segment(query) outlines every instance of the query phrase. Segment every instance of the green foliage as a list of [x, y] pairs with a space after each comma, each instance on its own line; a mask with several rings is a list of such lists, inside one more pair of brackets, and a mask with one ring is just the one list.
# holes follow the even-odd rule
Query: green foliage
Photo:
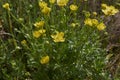
[[[53, 4], [50, 4], [49, 1], [45, 1], [51, 9], [51, 11], [49, 15], [45, 15], [41, 12], [42, 8], [39, 8], [39, 3], [38, 1], [26, 0], [16, 0], [14, 1], [10, 0], [6, 1], [2, 1], [0, 0], [0, 6], [7, 2], [10, 4], [10, 8], [11, 10], [9, 11], [4, 8], [0, 7], [0, 13], [1, 17], [0, 18], [1, 21], [0, 36], [0, 80], [23, 80], [27, 79], [34, 80], [98, 80], [96, 79], [103, 80], [108, 80], [108, 75], [109, 74], [104, 71], [105, 61], [105, 49], [101, 47], [101, 41], [100, 34], [105, 32], [105, 30], [101, 31], [100, 31], [94, 26], [84, 25], [84, 19], [86, 18], [83, 12], [79, 12], [79, 7], [78, 10], [74, 12], [69, 9], [70, 2], [67, 6], [61, 7], [58, 6], [57, 3]], [[34, 31], [38, 30], [35, 26], [34, 24], [39, 21], [41, 21], [42, 19], [45, 23], [46, 24], [42, 27], [46, 30], [45, 34], [41, 35], [38, 39], [33, 36]], [[65, 41], [63, 42], [54, 42], [54, 40], [51, 36], [52, 34], [56, 34], [56, 31], [61, 32], [65, 33], [64, 34]], [[42, 65], [41, 60], [43, 56], [49, 56], [49, 58], [48, 63], [43, 64]], [[93, 18], [95, 18], [101, 21], [101, 19], [97, 16]], [[23, 40], [27, 41], [23, 44], [22, 42]], [[82, 3], [81, 3], [77, 5], [80, 7]], [[88, 7], [85, 4], [84, 9]], [[74, 22], [75, 26], [71, 25]], [[74, 2], [77, 0], [74, 0], [73, 3], [78, 4]], [[2, 22], [3, 19], [3, 24]]]

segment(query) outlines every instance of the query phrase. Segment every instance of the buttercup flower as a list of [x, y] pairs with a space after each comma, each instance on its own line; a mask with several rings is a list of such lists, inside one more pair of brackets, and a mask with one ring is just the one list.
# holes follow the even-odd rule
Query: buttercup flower
[[104, 30], [106, 27], [104, 23], [103, 22], [99, 24], [98, 23], [97, 28], [99, 30]]
[[85, 25], [93, 26], [98, 24], [98, 20], [96, 19], [92, 19], [88, 18], [84, 21]]
[[93, 26], [92, 21], [90, 18], [86, 18], [88, 19], [85, 19], [84, 24], [85, 22], [85, 25]]
[[71, 26], [74, 27], [77, 25], [75, 23], [71, 23]]
[[47, 6], [47, 3], [43, 1], [40, 1], [39, 4], [40, 8], [43, 8]]
[[33, 31], [33, 37], [38, 38], [41, 36], [40, 32], [38, 31]]
[[101, 4], [102, 9], [106, 9], [108, 7], [107, 4], [103, 4], [105, 3]]
[[51, 8], [50, 8], [46, 6], [46, 7], [43, 8], [41, 12], [47, 15], [51, 12]]
[[3, 3], [3, 8], [8, 9], [6, 10], [10, 10], [9, 3], [5, 3], [4, 5]]
[[55, 0], [49, 0], [50, 3], [53, 4], [55, 3]]
[[39, 29], [41, 30], [33, 31], [33, 37], [38, 38], [46, 32], [46, 30], [44, 29]]
[[70, 6], [70, 10], [75, 11], [78, 9], [78, 6], [73, 4], [71, 5]]
[[83, 10], [83, 12], [86, 18], [89, 18], [91, 14], [89, 13], [91, 12]]
[[40, 22], [37, 22], [33, 25], [37, 28], [42, 28], [43, 27], [45, 22], [43, 21], [38, 21]]
[[102, 4], [102, 12], [106, 15], [111, 16], [109, 15], [114, 15], [118, 12], [120, 11], [113, 6], [109, 6], [105, 4]]
[[22, 40], [21, 43], [22, 45], [26, 45], [27, 41], [26, 40]]
[[97, 14], [97, 12], [93, 12], [93, 15], [96, 16]]
[[71, 26], [74, 28], [80, 24], [78, 23], [71, 23]]
[[45, 56], [41, 58], [40, 61], [41, 64], [47, 64], [48, 63], [50, 59], [49, 56]]
[[43, 34], [47, 31], [44, 29], [40, 29], [39, 32], [41, 34]]
[[92, 19], [92, 24], [94, 25], [98, 25], [98, 20], [96, 19]]
[[57, 5], [61, 7], [66, 6], [69, 0], [57, 0]]
[[62, 32], [58, 32], [54, 35], [51, 35], [51, 36], [54, 40], [54, 42], [64, 42], [65, 40], [66, 39], [62, 37], [64, 37], [64, 33]]

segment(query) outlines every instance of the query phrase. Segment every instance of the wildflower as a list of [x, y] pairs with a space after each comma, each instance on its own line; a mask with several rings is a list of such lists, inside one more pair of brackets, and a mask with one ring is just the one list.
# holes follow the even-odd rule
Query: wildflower
[[90, 15], [91, 15], [89, 11], [87, 11], [83, 10], [83, 12], [86, 18], [87, 16], [87, 18], [90, 17]]
[[46, 30], [44, 29], [39, 29], [41, 30], [33, 31], [33, 36], [36, 38], [38, 38], [46, 32]]
[[71, 26], [74, 28], [80, 24], [78, 23], [71, 23]]
[[88, 18], [84, 21], [85, 25], [93, 26], [92, 21], [90, 18]]
[[101, 6], [104, 10], [105, 9], [108, 7], [107, 4], [103, 4], [105, 3], [101, 4]]
[[50, 3], [53, 4], [55, 3], [55, 0], [49, 0]]
[[41, 64], [47, 64], [48, 63], [50, 59], [49, 60], [49, 56], [45, 56], [41, 58], [40, 61]]
[[50, 8], [46, 6], [46, 7], [43, 8], [41, 12], [47, 15], [48, 14], [51, 12], [51, 8]]
[[38, 38], [41, 36], [40, 32], [38, 31], [33, 31], [33, 37]]
[[71, 5], [70, 6], [70, 10], [75, 11], [78, 9], [78, 6], [73, 4]]
[[3, 8], [8, 9], [6, 10], [10, 10], [9, 3], [5, 3], [4, 5], [3, 3]]
[[47, 6], [47, 3], [43, 1], [40, 1], [39, 4], [40, 8], [43, 8]]
[[39, 32], [41, 34], [43, 34], [47, 31], [44, 29], [40, 29]]
[[108, 16], [113, 15], [114, 15], [118, 12], [120, 11], [113, 6], [109, 6], [105, 4], [102, 4], [102, 12], [106, 15], [110, 15]]
[[93, 12], [93, 15], [96, 16], [97, 14], [97, 12]]
[[57, 5], [61, 7], [66, 6], [69, 0], [57, 0]]
[[26, 45], [27, 41], [26, 40], [22, 40], [21, 43], [22, 45]]
[[96, 19], [92, 19], [88, 18], [84, 21], [85, 25], [93, 26], [98, 24], [98, 20]]
[[54, 42], [64, 42], [65, 40], [66, 39], [62, 37], [64, 37], [64, 33], [62, 32], [57, 32], [56, 35], [51, 35], [51, 36], [54, 40]]
[[77, 25], [75, 23], [71, 23], [71, 26], [74, 27]]
[[94, 25], [98, 25], [98, 20], [96, 19], [92, 19], [92, 24]]
[[99, 24], [98, 23], [97, 28], [99, 30], [104, 30], [106, 27], [104, 23], [103, 22]]
[[42, 28], [43, 27], [45, 22], [43, 21], [38, 21], [40, 22], [37, 22], [33, 25], [37, 28]]

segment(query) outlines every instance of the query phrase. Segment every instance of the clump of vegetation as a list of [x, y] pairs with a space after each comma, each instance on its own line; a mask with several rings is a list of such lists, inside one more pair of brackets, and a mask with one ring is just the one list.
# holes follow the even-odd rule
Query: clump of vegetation
[[[26, 79], [33, 80], [98, 80], [96, 79], [103, 80], [108, 80], [114, 77], [113, 75], [105, 70], [105, 64], [109, 59], [106, 52], [105, 47], [102, 47], [103, 44], [101, 42], [105, 39], [101, 35], [108, 36], [107, 27], [105, 23], [104, 24], [104, 19], [109, 16], [113, 16], [120, 11], [116, 7], [105, 3], [100, 3], [99, 12], [95, 11], [90, 11], [88, 5], [87, 5], [89, 1], [85, 0], [79, 0], [81, 1], [75, 0], [42, 0], [38, 1], [26, 0], [27, 1], [22, 0], [18, 0], [14, 1], [10, 0], [8, 1], [1, 1], [0, 14], [0, 51], [0, 80], [28, 80]], [[118, 80], [119, 76], [114, 79]], [[100, 17], [105, 15], [105, 18]], [[84, 3], [85, 5], [81, 5]]]

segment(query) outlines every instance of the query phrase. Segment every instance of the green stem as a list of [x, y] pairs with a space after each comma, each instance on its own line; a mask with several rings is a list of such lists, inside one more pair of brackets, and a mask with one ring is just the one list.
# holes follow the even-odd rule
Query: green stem
[[10, 32], [13, 37], [13, 43], [16, 48], [17, 46], [17, 44], [15, 40], [14, 34], [12, 29], [13, 29], [12, 23], [10, 18], [11, 16], [10, 17], [10, 12], [8, 10], [8, 20], [10, 28]]

